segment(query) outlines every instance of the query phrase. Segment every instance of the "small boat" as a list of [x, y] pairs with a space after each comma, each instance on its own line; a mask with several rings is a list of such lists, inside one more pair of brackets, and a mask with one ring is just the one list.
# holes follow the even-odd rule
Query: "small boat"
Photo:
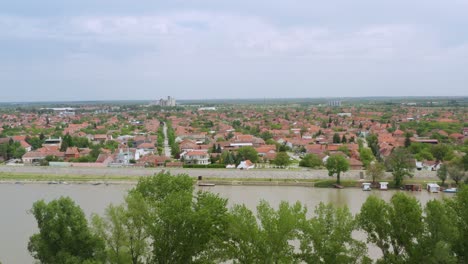
[[213, 183], [206, 183], [198, 182], [198, 186], [211, 187], [215, 186], [215, 184]]
[[362, 183], [362, 190], [365, 191], [371, 191], [371, 183]]
[[421, 184], [405, 184], [404, 188], [403, 186], [402, 189], [402, 190], [413, 191], [421, 191], [422, 189]]
[[450, 188], [446, 189], [442, 192], [449, 193], [457, 193], [458, 191], [458, 189], [456, 188]]
[[342, 189], [345, 187], [343, 186], [338, 184], [334, 184], [333, 187], [338, 189]]
[[379, 182], [380, 186], [380, 190], [388, 190], [388, 182]]
[[96, 183], [92, 183], [92, 185], [100, 185], [102, 183], [100, 182], [94, 182]]
[[58, 184], [58, 182], [56, 181], [49, 181], [48, 184]]

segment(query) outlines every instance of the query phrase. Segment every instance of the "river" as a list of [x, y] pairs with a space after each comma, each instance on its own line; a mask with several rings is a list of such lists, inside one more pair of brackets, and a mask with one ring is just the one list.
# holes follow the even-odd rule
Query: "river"
[[[0, 260], [3, 264], [34, 263], [27, 249], [27, 243], [31, 235], [37, 231], [35, 219], [28, 211], [34, 202], [41, 199], [48, 201], [61, 196], [70, 196], [84, 211], [88, 217], [93, 213], [103, 214], [106, 207], [112, 203], [117, 204], [121, 203], [126, 192], [133, 185], [97, 185], [81, 184], [59, 185], [37, 184], [0, 184]], [[310, 213], [321, 202], [330, 202], [337, 205], [347, 205], [353, 214], [357, 213], [363, 203], [369, 195], [374, 194], [388, 201], [396, 191], [380, 191], [364, 192], [356, 188], [350, 188], [341, 190], [335, 189], [282, 186], [216, 186], [199, 188], [217, 193], [224, 198], [228, 198], [231, 205], [235, 203], [243, 203], [253, 210], [260, 200], [264, 199], [275, 207], [283, 200], [291, 202], [299, 201], [307, 206]], [[423, 191], [411, 193], [423, 204], [432, 199], [445, 197], [451, 195], [442, 193], [433, 194]], [[375, 257], [377, 253], [375, 249], [368, 252]]]

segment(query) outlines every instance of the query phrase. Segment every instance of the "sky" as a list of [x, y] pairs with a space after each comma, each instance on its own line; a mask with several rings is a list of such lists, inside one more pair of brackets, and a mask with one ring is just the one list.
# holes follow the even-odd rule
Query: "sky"
[[0, 102], [103, 100], [154, 100], [168, 96], [183, 99], [297, 98], [382, 96], [468, 96], [468, 0], [396, 0], [386, 1], [364, 0], [322, 1], [300, 0], [172, 0], [168, 1], [134, 0], [19, 0], [15, 1], [0, 1]]

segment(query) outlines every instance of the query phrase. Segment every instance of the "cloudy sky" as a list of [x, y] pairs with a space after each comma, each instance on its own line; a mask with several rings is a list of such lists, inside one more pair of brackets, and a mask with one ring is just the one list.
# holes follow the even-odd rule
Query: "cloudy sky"
[[134, 1], [114, 0], [20, 0], [0, 2], [0, 101], [93, 100], [157, 99], [170, 94], [178, 99], [319, 97], [357, 96], [468, 96], [468, 0], [396, 0], [386, 1], [364, 0], [322, 1], [300, 0], [175, 0], [165, 1], [143, 0]]

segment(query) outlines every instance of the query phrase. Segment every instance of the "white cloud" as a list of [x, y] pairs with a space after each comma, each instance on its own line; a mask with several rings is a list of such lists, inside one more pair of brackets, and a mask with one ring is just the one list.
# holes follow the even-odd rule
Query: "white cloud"
[[[436, 57], [441, 48], [435, 33], [411, 24], [394, 24], [372, 25], [356, 28], [344, 29], [319, 26], [315, 27], [295, 26], [279, 26], [258, 17], [240, 16], [202, 12], [182, 12], [161, 15], [147, 16], [94, 16], [82, 17], [33, 19], [17, 17], [0, 17], [0, 38], [27, 38], [40, 40], [70, 41], [78, 43], [92, 53], [95, 44], [102, 43], [121, 45], [145, 46], [159, 49], [161, 53], [175, 54], [179, 53], [197, 56], [209, 55], [251, 57], [294, 57], [316, 59], [354, 59], [358, 58], [379, 59], [396, 59], [402, 57]], [[141, 53], [148, 52], [142, 48]]]
[[[468, 43], [444, 44], [444, 36], [431, 28], [420, 24], [402, 23], [384, 23], [346, 26], [291, 24], [285, 25], [260, 16], [195, 11], [185, 12], [162, 13], [153, 15], [116, 15], [31, 18], [12, 16], [0, 16], [0, 39], [50, 47], [51, 43], [62, 48], [57, 50], [49, 49], [47, 54], [37, 53], [30, 56], [38, 58], [32, 62], [29, 57], [16, 63], [17, 79], [26, 74], [31, 77], [31, 82], [57, 85], [51, 80], [76, 86], [80, 84], [89, 87], [89, 93], [100, 93], [96, 87], [112, 87], [98, 95], [105, 96], [111, 90], [114, 97], [128, 91], [133, 82], [149, 93], [160, 92], [153, 87], [178, 87], [172, 91], [176, 97], [221, 97], [228, 92], [234, 97], [239, 93], [246, 95], [240, 97], [261, 97], [268, 93], [273, 97], [290, 96], [336, 96], [335, 91], [341, 91], [338, 95], [382, 95], [409, 92], [404, 82], [423, 85], [422, 90], [427, 91], [427, 87], [450, 80], [465, 80], [468, 51]], [[454, 93], [461, 94], [463, 84], [458, 81]], [[309, 87], [315, 87], [318, 91], [308, 92]], [[57, 58], [51, 60], [50, 53], [55, 54]], [[5, 68], [5, 62], [0, 62], [0, 68]], [[374, 89], [381, 84], [386, 89]], [[354, 87], [354, 91], [348, 91], [346, 87]], [[14, 81], [14, 72], [9, 78]], [[136, 94], [134, 99], [143, 98]]]

